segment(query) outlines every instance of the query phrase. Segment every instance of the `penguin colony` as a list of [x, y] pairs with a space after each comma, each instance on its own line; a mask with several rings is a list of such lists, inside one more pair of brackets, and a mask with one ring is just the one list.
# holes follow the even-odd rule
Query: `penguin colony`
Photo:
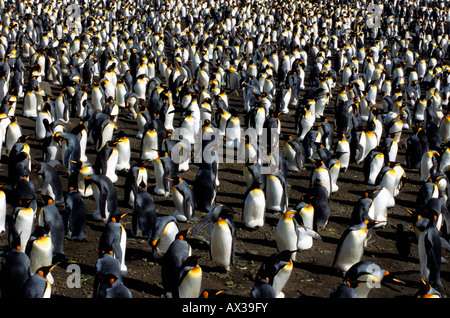
[[[450, 95], [450, 77], [447, 24], [450, 20], [448, 3], [439, 1], [158, 1], [1, 1], [0, 59], [0, 124], [2, 160], [7, 171], [0, 195], [0, 230], [7, 245], [2, 256], [2, 297], [52, 297], [53, 272], [74, 261], [66, 247], [74, 244], [98, 255], [91, 266], [92, 298], [132, 298], [126, 245], [142, 250], [154, 264], [149, 270], [160, 271], [161, 297], [182, 298], [233, 296], [234, 288], [204, 289], [215, 272], [221, 277], [231, 276], [241, 255], [237, 247], [240, 234], [268, 231], [260, 243], [272, 253], [250, 260], [258, 269], [242, 276], [253, 283], [244, 296], [258, 298], [286, 297], [282, 289], [289, 285], [305, 254], [330, 238], [336, 197], [349, 205], [334, 239], [329, 274], [340, 281], [326, 293], [331, 297], [368, 297], [375, 283], [411, 284], [418, 292], [411, 297], [441, 297], [446, 284], [440, 273], [449, 239], [448, 189], [450, 117], [447, 109]], [[374, 246], [385, 228], [396, 228], [396, 257], [409, 259], [416, 248], [416, 281], [406, 283], [394, 277], [388, 264], [379, 267], [376, 256], [367, 261], [365, 252]], [[217, 157], [220, 148], [245, 149], [245, 163], [193, 162], [195, 137], [216, 129], [221, 132], [219, 140], [199, 146]], [[222, 203], [225, 167], [235, 169], [232, 182], [245, 185], [246, 191], [238, 205]], [[240, 134], [240, 128], [254, 128], [259, 138], [265, 129], [275, 128], [281, 137], [268, 136], [270, 165], [260, 160], [260, 141]], [[350, 181], [360, 186], [360, 198], [350, 203], [340, 180], [362, 170], [363, 179]], [[402, 207], [398, 200], [407, 180], [418, 180], [415, 204]], [[400, 224], [389, 216], [400, 206], [404, 223]], [[94, 240], [86, 238], [92, 227], [100, 233]], [[209, 259], [200, 257], [201, 250], [208, 249]], [[173, 161], [175, 153], [184, 159], [178, 162]], [[172, 136], [182, 127], [182, 136]], [[272, 166], [268, 175], [261, 170]]]

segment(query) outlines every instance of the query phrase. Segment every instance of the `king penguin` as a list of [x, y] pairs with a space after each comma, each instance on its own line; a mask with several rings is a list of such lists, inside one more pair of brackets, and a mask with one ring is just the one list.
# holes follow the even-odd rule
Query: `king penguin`
[[353, 225], [345, 229], [341, 236], [336, 250], [335, 255], [333, 262], [332, 267], [345, 274], [355, 263], [360, 262], [364, 252], [364, 247], [367, 236], [368, 225], [369, 221], [367, 220], [361, 223]]
[[129, 138], [127, 138], [124, 132], [121, 131], [117, 133], [117, 137], [115, 139], [116, 144], [115, 146], [118, 152], [118, 160], [116, 166], [116, 171], [120, 171], [124, 170], [127, 171], [130, 169], [131, 149], [131, 144]]
[[282, 290], [288, 281], [291, 275], [293, 267], [293, 262], [291, 258], [292, 251], [285, 250], [280, 252], [274, 253], [268, 257], [260, 267], [257, 273], [257, 277], [265, 277], [270, 278], [268, 282], [274, 289], [276, 293], [276, 298], [284, 298], [285, 296]]
[[147, 187], [143, 181], [139, 186], [134, 200], [134, 204], [132, 218], [132, 225], [131, 232], [134, 236], [138, 237], [142, 237], [150, 239], [152, 235], [154, 224], [157, 217], [156, 211], [156, 207], [152, 197], [148, 191]]
[[293, 251], [290, 255], [291, 260], [295, 260], [296, 258], [298, 247], [298, 223], [296, 219], [297, 211], [295, 210], [289, 210], [284, 213], [280, 217], [276, 227], [275, 234], [275, 239], [277, 247], [278, 252], [286, 251]]
[[113, 252], [113, 256], [120, 261], [121, 270], [124, 275], [127, 271], [127, 267], [125, 263], [125, 258], [127, 238], [127, 234], [123, 226], [119, 221], [128, 213], [114, 213], [110, 218], [108, 222], [105, 226], [99, 240], [99, 258], [101, 255], [101, 251], [106, 251], [110, 250]]
[[177, 288], [173, 290], [176, 292], [173, 295], [174, 298], [198, 298], [200, 295], [202, 283], [202, 270], [198, 263], [200, 256], [189, 256], [180, 267], [175, 275], [177, 282]]
[[2, 280], [1, 287], [1, 297], [5, 299], [14, 298], [19, 298], [21, 295], [21, 290], [31, 275], [30, 264], [30, 260], [28, 256], [24, 251], [21, 246], [20, 236], [16, 232], [9, 245], [9, 249], [5, 254], [2, 260], [1, 276]]
[[438, 219], [437, 215], [433, 213], [429, 218], [423, 217], [417, 221], [415, 225], [421, 232], [421, 233], [418, 239], [418, 250], [420, 265], [420, 274], [422, 279], [438, 290], [442, 290], [441, 273], [441, 265], [442, 245], [439, 232], [436, 226], [436, 222]]
[[249, 229], [257, 229], [263, 226], [265, 221], [265, 217], [266, 203], [265, 195], [262, 182], [255, 181], [247, 190], [245, 194], [244, 205], [242, 212], [242, 218], [244, 222], [245, 227]]
[[110, 217], [111, 216], [117, 214], [118, 204], [118, 196], [116, 188], [112, 182], [108, 177], [101, 175], [94, 174], [88, 175], [85, 179], [85, 189], [87, 189], [89, 185], [92, 185], [93, 195], [95, 199], [97, 207], [93, 215], [94, 219], [100, 221], [107, 223]]
[[94, 172], [99, 175], [103, 175], [107, 177], [114, 183], [118, 181], [118, 177], [116, 168], [118, 160], [119, 154], [118, 156], [118, 151], [116, 147], [117, 142], [111, 140], [106, 142], [104, 146], [100, 150], [97, 154], [94, 165]]
[[61, 180], [55, 168], [49, 164], [44, 162], [40, 162], [33, 167], [33, 172], [37, 174], [40, 178], [42, 182], [41, 187], [41, 195], [46, 195], [50, 196], [53, 200], [58, 203], [63, 202], [64, 197], [63, 192]]
[[210, 234], [210, 256], [215, 265], [227, 272], [229, 271], [234, 263], [235, 253], [236, 227], [234, 223], [234, 216], [235, 212], [231, 208], [227, 207], [221, 209], [217, 219], [214, 222]]
[[175, 278], [175, 275], [179, 270], [188, 257], [192, 255], [192, 249], [190, 245], [186, 240], [189, 233], [190, 229], [181, 231], [176, 235], [175, 240], [171, 244], [164, 256], [161, 262], [161, 273], [162, 283], [166, 297], [171, 298], [174, 292], [177, 286], [177, 282]]
[[152, 254], [153, 258], [156, 262], [160, 262], [171, 245], [175, 241], [177, 233], [180, 231], [177, 220], [174, 216], [168, 215], [158, 216], [155, 220], [152, 233], [152, 236], [150, 240], [150, 244], [152, 248]]
[[[22, 251], [25, 251], [27, 246], [28, 241], [34, 229], [34, 220], [35, 214], [32, 208], [29, 205], [24, 207], [18, 206], [13, 209], [10, 222], [11, 222], [9, 235], [10, 237], [10, 242], [12, 239], [12, 233], [16, 231], [20, 238], [20, 247]], [[14, 231], [11, 231], [13, 227]]]
[[178, 172], [178, 165], [173, 162], [168, 152], [167, 151], [163, 152], [161, 151], [159, 155], [153, 163], [154, 168], [155, 180], [156, 186], [155, 184], [154, 192], [158, 195], [164, 196], [166, 197], [170, 195], [171, 189], [171, 183], [170, 179], [174, 177]]
[[266, 203], [266, 210], [284, 213], [288, 207], [289, 201], [287, 184], [287, 180], [285, 179], [284, 175], [279, 167], [276, 167], [274, 172], [267, 175], [264, 187], [265, 191]]
[[66, 236], [69, 240], [82, 241], [86, 240], [85, 232], [86, 224], [86, 208], [82, 197], [78, 188], [78, 180], [74, 179], [73, 181], [69, 181], [69, 185], [68, 190], [64, 197], [64, 218], [67, 230], [66, 232]]
[[27, 243], [26, 252], [30, 259], [30, 269], [32, 273], [35, 273], [40, 267], [44, 266], [48, 266], [52, 264], [53, 254], [53, 245], [50, 236], [48, 235], [49, 229], [48, 227], [45, 228], [38, 225], [31, 235]]
[[62, 216], [57, 208], [54, 200], [49, 196], [41, 195], [43, 203], [38, 218], [38, 225], [45, 228], [48, 228], [49, 230], [48, 234], [51, 239], [52, 245], [53, 259], [53, 263], [57, 263], [55, 262], [64, 256], [64, 245], [65, 229], [63, 220]]
[[206, 159], [201, 162], [198, 172], [195, 177], [193, 188], [193, 192], [195, 200], [195, 205], [197, 210], [205, 212], [208, 212], [215, 203], [217, 190], [216, 180], [217, 168], [214, 162], [207, 162], [210, 161]]
[[314, 219], [313, 230], [316, 231], [325, 228], [328, 223], [329, 218], [330, 214], [330, 210], [328, 192], [326, 188], [322, 185], [322, 181], [319, 179], [315, 179], [310, 187], [307, 192], [305, 200], [307, 203], [311, 204], [314, 209]]
[[139, 186], [143, 183], [147, 188], [148, 182], [148, 174], [147, 170], [145, 166], [146, 160], [137, 160], [133, 165], [128, 171], [125, 180], [124, 198], [124, 202], [128, 204], [128, 206], [132, 208], [134, 207], [134, 203]]
[[269, 284], [269, 278], [258, 277], [258, 278], [253, 287], [250, 294], [251, 298], [257, 299], [262, 298], [266, 299], [269, 298], [276, 298], [277, 294], [275, 290], [272, 285]]
[[285, 141], [284, 146], [286, 157], [287, 166], [289, 171], [299, 171], [305, 169], [304, 165], [306, 160], [305, 150], [303, 145], [298, 139], [293, 137], [294, 136], [289, 136], [287, 141]]
[[175, 211], [173, 215], [181, 222], [186, 222], [190, 221], [194, 218], [195, 206], [195, 201], [194, 192], [186, 181], [180, 177], [176, 177], [168, 179], [173, 182], [171, 192], [175, 206]]
[[49, 265], [47, 266], [43, 266], [36, 270], [36, 271], [27, 281], [23, 287], [22, 291], [21, 298], [51, 298], [51, 286], [54, 281], [51, 272], [57, 265]]
[[348, 282], [351, 287], [355, 290], [357, 298], [367, 298], [372, 288], [380, 288], [382, 283], [386, 283], [389, 282], [399, 284], [405, 284], [404, 282], [394, 277], [390, 272], [386, 270], [381, 268], [378, 264], [372, 262], [364, 261], [360, 261], [353, 265], [346, 273], [344, 278], [344, 282]]

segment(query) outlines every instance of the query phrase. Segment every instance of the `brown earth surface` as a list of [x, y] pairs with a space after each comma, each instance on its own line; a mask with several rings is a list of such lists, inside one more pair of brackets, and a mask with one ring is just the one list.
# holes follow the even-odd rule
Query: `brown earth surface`
[[[275, 230], [280, 214], [267, 213], [264, 226], [256, 230], [248, 230], [243, 226], [241, 215], [246, 187], [243, 177], [243, 165], [237, 164], [220, 164], [219, 176], [221, 181], [217, 196], [216, 203], [231, 206], [237, 213], [235, 221], [237, 227], [235, 264], [226, 276], [216, 274], [210, 259], [207, 244], [197, 239], [187, 238], [193, 249], [193, 254], [201, 256], [199, 263], [203, 271], [202, 289], [226, 289], [225, 295], [248, 297], [254, 284], [254, 278], [258, 269], [268, 256], [277, 251], [275, 241]], [[341, 282], [342, 277], [331, 267], [338, 241], [345, 228], [350, 225], [350, 217], [354, 204], [371, 186], [363, 184], [362, 164], [351, 164], [347, 172], [341, 172], [338, 182], [340, 189], [330, 197], [331, 215], [326, 229], [319, 231], [323, 241], [314, 241], [312, 249], [299, 252], [290, 278], [284, 289], [286, 298], [312, 297], [328, 298], [332, 289]], [[370, 298], [386, 298], [413, 297], [419, 287], [420, 278], [417, 245], [413, 245], [409, 257], [400, 257], [395, 246], [397, 224], [404, 224], [407, 231], [411, 231], [411, 223], [407, 209], [414, 209], [416, 196], [422, 184], [416, 171], [406, 170], [407, 182], [397, 198], [395, 207], [389, 210], [387, 226], [375, 230], [370, 244], [365, 248], [363, 260], [372, 261], [404, 281], [405, 285], [384, 285], [371, 291]], [[53, 270], [54, 284], [52, 288], [52, 298], [91, 298], [99, 238], [105, 225], [91, 217], [95, 209], [94, 198], [87, 198], [85, 202], [88, 213], [86, 232], [87, 242], [65, 241], [65, 252], [68, 262], [61, 264]], [[128, 232], [126, 255], [128, 271], [123, 282], [131, 291], [134, 298], [161, 298], [163, 293], [160, 274], [161, 266], [152, 260], [151, 248], [147, 239], [135, 238], [130, 234], [131, 212], [121, 221]], [[289, 173], [289, 206], [293, 209], [308, 188], [312, 165], [308, 162], [306, 171]], [[119, 117], [118, 124], [119, 129], [126, 132], [132, 143], [132, 161], [139, 157], [140, 141], [135, 138], [137, 128], [134, 121], [125, 117], [126, 113], [122, 112]], [[159, 215], [170, 215], [175, 211], [171, 196], [167, 198], [152, 194]], [[66, 283], [72, 272], [66, 272], [68, 264], [78, 264], [81, 270], [81, 288], [69, 288]], [[294, 107], [288, 114], [281, 116], [283, 134], [294, 134]], [[123, 201], [125, 172], [121, 171], [116, 185], [119, 195], [121, 211], [133, 212]], [[23, 117], [20, 105], [16, 112], [24, 134], [34, 133], [34, 121]], [[450, 266], [443, 262], [441, 270], [443, 287], [442, 296], [448, 297], [450, 278]], [[3, 154], [0, 170], [0, 182], [5, 185], [6, 193], [10, 190], [7, 180], [7, 155]], [[29, 139], [33, 162], [41, 160], [40, 144], [33, 136]], [[180, 174], [192, 185], [198, 168], [197, 164], [191, 164], [189, 171]], [[47, 95], [56, 96], [58, 87], [42, 83]], [[7, 247], [7, 234], [3, 232], [0, 236], [0, 244], [2, 256]], [[147, 163], [150, 187], [155, 185], [153, 166]], [[94, 162], [96, 153], [90, 144], [87, 152], [90, 162]], [[240, 97], [232, 94], [230, 98], [232, 107], [239, 106]], [[67, 177], [59, 165], [63, 187], [67, 190]], [[403, 146], [399, 151], [398, 161], [403, 163], [405, 150]], [[179, 224], [180, 230], [194, 226], [196, 222]], [[36, 177], [31, 177], [39, 194], [40, 186]], [[326, 115], [332, 123], [332, 110], [328, 108]], [[201, 219], [207, 214], [196, 211], [196, 216]], [[410, 132], [404, 131], [401, 140], [406, 140]], [[13, 207], [8, 203], [8, 216]], [[448, 252], [444, 251], [443, 256], [448, 258]], [[58, 206], [61, 212], [64, 206]]]

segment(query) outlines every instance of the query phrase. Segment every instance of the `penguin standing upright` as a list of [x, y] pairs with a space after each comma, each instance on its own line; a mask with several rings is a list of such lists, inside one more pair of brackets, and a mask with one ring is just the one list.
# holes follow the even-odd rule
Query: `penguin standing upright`
[[199, 256], [189, 256], [183, 263], [175, 275], [175, 278], [177, 282], [177, 288], [174, 289], [175, 293], [173, 293], [173, 298], [198, 298], [200, 295], [202, 283], [202, 269], [198, 264]]
[[289, 136], [287, 142], [286, 140], [284, 144], [284, 148], [286, 156], [286, 160], [289, 171], [294, 171], [305, 170], [304, 165], [306, 160], [305, 151], [303, 144], [296, 138]]
[[41, 195], [44, 206], [41, 208], [38, 219], [38, 225], [49, 229], [48, 235], [50, 236], [52, 244], [52, 248], [54, 259], [58, 258], [64, 255], [64, 245], [65, 229], [63, 219], [61, 215], [52, 198], [48, 196]]
[[202, 160], [198, 171], [195, 177], [193, 188], [193, 194], [195, 199], [195, 203], [196, 209], [201, 211], [208, 212], [215, 203], [216, 195], [217, 191], [216, 178], [217, 171], [215, 171], [214, 163], [209, 163], [208, 160]]
[[134, 203], [139, 186], [143, 183], [146, 187], [148, 184], [148, 173], [146, 168], [144, 165], [146, 162], [146, 160], [138, 160], [128, 171], [126, 176], [125, 183], [124, 196], [124, 200], [130, 207], [134, 207]]
[[22, 251], [25, 251], [27, 246], [28, 241], [34, 229], [34, 220], [35, 214], [33, 210], [30, 206], [23, 207], [18, 206], [13, 209], [10, 222], [11, 222], [10, 229], [10, 243], [12, 239], [11, 233], [13, 233], [12, 228], [16, 231], [20, 238], [20, 247]]
[[150, 244], [152, 248], [152, 255], [155, 261], [160, 262], [171, 245], [174, 241], [179, 230], [177, 219], [173, 216], [169, 215], [163, 216], [158, 216], [154, 221], [152, 236], [150, 240]]
[[329, 218], [330, 214], [330, 210], [328, 192], [326, 188], [322, 185], [322, 181], [319, 179], [315, 179], [309, 189], [308, 189], [305, 201], [311, 204], [314, 209], [314, 219], [313, 230], [315, 231], [325, 228], [328, 223]]
[[9, 245], [9, 249], [5, 254], [2, 260], [1, 276], [2, 280], [1, 287], [1, 297], [5, 299], [14, 298], [20, 298], [22, 288], [27, 281], [30, 276], [31, 278], [30, 261], [28, 255], [24, 251], [21, 246], [20, 236], [16, 232]]
[[288, 191], [287, 186], [287, 181], [284, 176], [284, 175], [279, 167], [277, 167], [274, 172], [267, 175], [264, 187], [266, 200], [266, 210], [284, 213], [289, 205]]
[[74, 161], [73, 164], [77, 167], [74, 176], [77, 176], [77, 188], [80, 194], [83, 198], [86, 197], [93, 195], [93, 189], [91, 184], [86, 185], [85, 182], [85, 178], [90, 175], [94, 174], [94, 170], [91, 164], [87, 162], [78, 161], [78, 162]]
[[438, 228], [436, 226], [436, 221], [438, 220], [438, 216], [434, 213], [429, 218], [423, 217], [417, 221], [415, 225], [421, 232], [421, 233], [418, 239], [418, 249], [420, 264], [420, 274], [422, 279], [438, 290], [442, 290], [441, 273], [441, 266], [442, 244]]
[[25, 251], [30, 259], [30, 269], [32, 273], [35, 273], [40, 267], [44, 266], [48, 266], [52, 264], [53, 254], [53, 245], [51, 239], [48, 234], [49, 230], [48, 227], [44, 228], [38, 225], [31, 235], [29, 240]]
[[109, 286], [108, 282], [103, 278], [109, 275], [114, 275], [118, 279], [123, 280], [123, 274], [121, 270], [121, 265], [119, 260], [115, 258], [112, 249], [108, 248], [110, 249], [100, 251], [100, 256], [97, 260], [95, 264], [95, 273], [93, 287], [93, 298], [106, 298], [106, 290]]
[[171, 298], [177, 287], [177, 280], [175, 279], [175, 275], [187, 259], [192, 253], [192, 248], [186, 240], [188, 233], [189, 235], [190, 230], [180, 231], [176, 236], [175, 239], [167, 250], [161, 262], [161, 273], [162, 283], [166, 297]]
[[222, 205], [216, 205], [209, 211], [208, 215], [195, 225], [191, 232], [193, 237], [200, 237], [198, 233], [206, 227], [210, 238], [209, 243], [210, 256], [213, 262], [221, 269], [228, 271], [234, 263], [235, 243], [235, 236], [236, 228], [234, 222], [234, 215], [235, 213], [232, 208]]
[[105, 226], [99, 240], [99, 258], [101, 255], [101, 251], [106, 251], [110, 250], [113, 252], [113, 256], [120, 261], [121, 270], [123, 274], [127, 272], [127, 267], [125, 263], [125, 258], [127, 238], [127, 234], [123, 226], [119, 221], [128, 213], [114, 213], [110, 218], [108, 222]]
[[117, 214], [118, 204], [118, 196], [116, 188], [112, 182], [108, 177], [101, 175], [94, 174], [88, 175], [85, 179], [85, 189], [87, 189], [89, 185], [92, 185], [93, 195], [96, 201], [97, 207], [93, 215], [94, 219], [100, 221], [107, 223], [110, 217], [111, 216]]
[[195, 201], [194, 192], [186, 181], [180, 177], [176, 177], [168, 179], [173, 182], [171, 191], [173, 199], [175, 206], [175, 211], [173, 215], [181, 222], [186, 222], [190, 221], [194, 218], [195, 206]]
[[291, 254], [295, 251], [284, 250], [270, 255], [259, 268], [257, 273], [257, 277], [265, 277], [269, 279], [268, 283], [273, 287], [276, 293], [276, 298], [284, 298], [284, 294], [282, 290], [288, 281], [288, 280], [291, 275], [293, 267], [293, 262], [291, 258]]
[[295, 260], [296, 258], [298, 247], [298, 223], [296, 219], [297, 211], [295, 210], [289, 210], [282, 214], [278, 221], [275, 233], [275, 238], [278, 252], [286, 251], [293, 251], [290, 255], [291, 260]]
[[19, 141], [19, 142], [23, 142], [23, 138], [21, 138], [23, 134], [22, 129], [22, 127], [17, 120], [15, 116], [11, 117], [10, 116], [11, 121], [7, 127], [4, 136], [4, 146], [6, 149], [8, 153], [10, 153], [15, 143]]
[[359, 224], [352, 225], [344, 230], [339, 241], [335, 254], [333, 262], [332, 267], [344, 273], [345, 273], [355, 264], [360, 261], [363, 255], [364, 251], [365, 242], [367, 238], [367, 233], [369, 220], [368, 222], [367, 220]]
[[42, 179], [41, 190], [41, 195], [47, 195], [51, 197], [55, 202], [63, 202], [64, 197], [61, 180], [56, 169], [49, 164], [44, 162], [40, 162], [33, 167], [33, 172], [40, 176], [41, 181]]
[[168, 153], [169, 152], [164, 152], [163, 155], [159, 155], [154, 162], [154, 168], [156, 187], [155, 185], [154, 191], [157, 195], [168, 196], [170, 195], [171, 187], [171, 183], [170, 179], [174, 177], [178, 173], [177, 164], [174, 163]]
[[128, 171], [130, 168], [131, 151], [131, 147], [129, 138], [127, 138], [123, 132], [119, 132], [115, 140], [116, 144], [115, 146], [118, 152], [118, 160], [116, 166], [116, 171], [120, 171], [124, 170]]
[[43, 266], [36, 270], [36, 271], [27, 281], [23, 287], [22, 291], [21, 298], [51, 298], [51, 286], [54, 281], [51, 272], [57, 265], [49, 265], [47, 266]]
[[218, 217], [213, 224], [210, 234], [210, 255], [213, 262], [222, 269], [228, 272], [234, 263], [235, 251], [236, 228], [234, 222], [234, 212], [231, 208], [227, 207], [221, 209]]
[[148, 191], [147, 187], [143, 181], [139, 186], [134, 200], [134, 204], [132, 218], [132, 227], [131, 232], [134, 236], [147, 238], [151, 238], [155, 221], [157, 217], [155, 205], [153, 199]]
[[118, 156], [118, 151], [116, 147], [116, 142], [112, 141], [107, 141], [105, 145], [100, 150], [97, 154], [94, 165], [94, 169], [95, 173], [99, 175], [103, 175], [109, 178], [114, 184], [118, 179], [116, 167], [117, 165], [119, 154]]
[[266, 202], [265, 195], [262, 183], [256, 180], [247, 190], [245, 194], [244, 205], [242, 213], [242, 218], [244, 222], [245, 227], [251, 229], [257, 229], [263, 226], [265, 221], [265, 216]]
[[313, 159], [316, 167], [315, 168], [312, 173], [310, 183], [310, 187], [313, 183], [317, 179], [321, 181], [321, 185], [326, 188], [328, 196], [328, 197], [331, 195], [332, 191], [332, 182], [331, 178], [330, 171], [323, 160], [317, 160]]
[[81, 150], [80, 141], [77, 135], [72, 133], [68, 133], [61, 131], [54, 134], [54, 138], [62, 149], [62, 162], [67, 169], [70, 174], [74, 172], [75, 168], [72, 161], [81, 161]]
[[85, 241], [86, 239], [85, 233], [86, 223], [86, 208], [84, 202], [77, 185], [79, 180], [73, 180], [69, 185], [68, 191], [65, 195], [64, 200], [64, 218], [66, 226], [66, 237], [71, 240], [80, 241]]
[[124, 284], [122, 279], [119, 279], [119, 277], [113, 274], [108, 274], [104, 275], [100, 275], [100, 279], [104, 280], [106, 284], [105, 294], [105, 298], [110, 298], [114, 299], [123, 298], [132, 298], [132, 296], [131, 292]]

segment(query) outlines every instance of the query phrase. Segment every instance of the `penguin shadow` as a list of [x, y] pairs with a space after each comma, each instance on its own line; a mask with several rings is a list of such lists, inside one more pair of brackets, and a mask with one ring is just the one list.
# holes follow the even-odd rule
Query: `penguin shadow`
[[405, 213], [404, 215], [392, 214], [388, 214], [389, 218], [400, 221], [403, 221], [409, 224], [410, 222], [411, 224], [411, 216], [405, 209]]
[[405, 209], [405, 213], [407, 208], [411, 210], [415, 209], [416, 208], [416, 204], [415, 200], [409, 200], [401, 199], [397, 197], [395, 200], [396, 205], [400, 206]]
[[134, 291], [140, 293], [151, 295], [158, 297], [162, 295], [163, 295], [164, 292], [162, 288], [157, 286], [156, 283], [151, 284], [138, 279], [133, 278], [126, 276], [124, 278], [124, 285], [128, 287], [129, 289]]
[[329, 222], [331, 222], [347, 227], [352, 225], [351, 219], [348, 217], [337, 215], [330, 215], [329, 220]]
[[92, 214], [87, 214], [86, 217], [86, 226], [90, 228], [92, 231], [97, 232], [102, 232], [104, 231], [105, 223], [98, 221], [94, 219]]
[[336, 270], [330, 266], [326, 266], [313, 263], [305, 262], [296, 262], [298, 261], [294, 262], [294, 268], [295, 268], [307, 271], [311, 273], [317, 274], [320, 275], [326, 275], [336, 277], [343, 277], [343, 276], [339, 274]]
[[[235, 257], [241, 260], [257, 263], [257, 264], [261, 263], [261, 264], [265, 262], [267, 260], [267, 256], [259, 254], [249, 253], [251, 252], [246, 252], [242, 253], [236, 252], [236, 253]], [[251, 277], [253, 281], [253, 279], [255, 278]]]

